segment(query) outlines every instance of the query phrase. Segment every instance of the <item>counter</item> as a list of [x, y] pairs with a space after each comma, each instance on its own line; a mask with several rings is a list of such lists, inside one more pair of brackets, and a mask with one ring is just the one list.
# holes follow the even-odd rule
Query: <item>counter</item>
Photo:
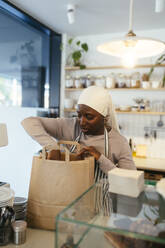
[[25, 244], [19, 245], [19, 246], [12, 243], [11, 243], [4, 247], [9, 248], [17, 248], [15, 247], [24, 248], [51, 248], [55, 247], [55, 232], [51, 231], [41, 230], [37, 229], [27, 228], [27, 238]]
[[135, 157], [133, 158], [135, 163], [135, 164], [138, 169], [149, 170], [154, 171], [165, 172], [165, 159], [153, 158], [139, 158]]

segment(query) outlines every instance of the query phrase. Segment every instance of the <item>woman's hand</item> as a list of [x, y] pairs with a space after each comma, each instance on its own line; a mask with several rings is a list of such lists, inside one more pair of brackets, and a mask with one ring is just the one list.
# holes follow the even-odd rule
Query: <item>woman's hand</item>
[[101, 155], [101, 153], [96, 150], [95, 147], [91, 146], [85, 146], [79, 151], [78, 155], [84, 157], [91, 156], [89, 155], [94, 156], [94, 157], [97, 161], [100, 157]]
[[47, 151], [47, 156], [46, 156], [48, 160], [60, 160], [60, 150], [53, 150], [48, 152]]

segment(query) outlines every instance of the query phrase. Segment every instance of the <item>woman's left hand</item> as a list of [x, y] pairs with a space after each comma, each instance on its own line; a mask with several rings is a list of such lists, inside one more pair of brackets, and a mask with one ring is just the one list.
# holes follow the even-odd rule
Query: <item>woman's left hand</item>
[[100, 158], [101, 154], [101, 153], [96, 150], [95, 147], [91, 146], [85, 146], [79, 151], [78, 155], [81, 156], [82, 155], [84, 157], [90, 156], [88, 155], [95, 156], [93, 157], [97, 160]]

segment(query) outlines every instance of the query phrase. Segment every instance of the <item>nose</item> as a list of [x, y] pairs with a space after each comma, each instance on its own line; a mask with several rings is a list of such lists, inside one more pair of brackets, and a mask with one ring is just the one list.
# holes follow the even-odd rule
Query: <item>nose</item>
[[81, 116], [80, 121], [80, 126], [84, 127], [86, 124], [86, 118], [83, 116]]

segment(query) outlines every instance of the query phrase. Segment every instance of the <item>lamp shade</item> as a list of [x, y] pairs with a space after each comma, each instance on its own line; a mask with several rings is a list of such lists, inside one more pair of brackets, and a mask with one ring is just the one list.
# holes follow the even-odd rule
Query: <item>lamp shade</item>
[[7, 130], [6, 124], [2, 123], [0, 123], [0, 147], [7, 146], [8, 145], [8, 141]]
[[130, 36], [125, 36], [124, 38], [112, 40], [106, 43], [104, 43], [98, 46], [97, 49], [100, 52], [114, 56], [122, 58], [127, 55], [131, 53], [132, 54], [137, 58], [141, 58], [155, 56], [165, 51], [165, 43], [159, 40], [154, 39], [150, 38], [146, 38], [134, 36], [128, 37]]

